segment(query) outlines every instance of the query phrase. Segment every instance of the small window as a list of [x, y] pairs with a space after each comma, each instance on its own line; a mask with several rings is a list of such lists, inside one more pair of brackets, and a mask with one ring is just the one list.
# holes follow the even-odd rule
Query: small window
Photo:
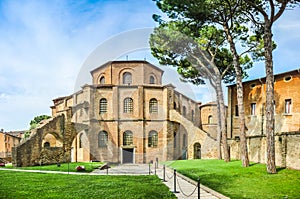
[[186, 116], [186, 108], [187, 107], [183, 106], [183, 116]]
[[213, 123], [213, 119], [212, 115], [209, 115], [208, 118], [208, 124], [212, 124]]
[[124, 113], [132, 113], [133, 111], [133, 99], [131, 98], [125, 98], [124, 101]]
[[155, 79], [151, 74], [149, 81], [150, 84], [155, 84]]
[[79, 148], [83, 148], [83, 133], [81, 133], [79, 137]]
[[130, 131], [125, 131], [123, 135], [123, 144], [124, 146], [128, 146], [133, 145], [133, 133]]
[[292, 76], [286, 76], [285, 78], [284, 76], [284, 81], [287, 82], [291, 81], [292, 80]]
[[235, 105], [235, 116], [239, 116], [239, 114], [238, 105]]
[[123, 84], [128, 85], [132, 84], [132, 74], [128, 72], [125, 72], [123, 75]]
[[45, 142], [44, 144], [44, 148], [49, 148], [50, 147], [50, 143], [49, 142]]
[[256, 84], [254, 83], [253, 82], [250, 86], [251, 89], [255, 88]]
[[105, 84], [105, 77], [103, 75], [100, 79], [100, 84]]
[[249, 111], [251, 111], [251, 115], [256, 115], [256, 103], [251, 103], [251, 108], [250, 106], [251, 110]]
[[98, 146], [101, 147], [106, 147], [107, 145], [108, 139], [108, 135], [106, 131], [101, 131], [98, 135]]
[[285, 114], [290, 114], [291, 112], [292, 104], [292, 100], [290, 99], [286, 99], [285, 102]]
[[102, 114], [103, 114], [107, 112], [107, 100], [105, 98], [101, 98], [103, 99], [100, 99], [100, 104], [99, 102], [100, 107], [99, 110], [100, 108], [99, 113]]
[[174, 101], [173, 106], [176, 111], [177, 105], [176, 107], [176, 102], [175, 103]]
[[157, 147], [158, 145], [158, 133], [155, 131], [150, 131], [148, 137], [148, 147]]
[[156, 99], [155, 98], [151, 98], [153, 99], [150, 99], [149, 106], [149, 112], [152, 113], [157, 113], [158, 111], [158, 103]]

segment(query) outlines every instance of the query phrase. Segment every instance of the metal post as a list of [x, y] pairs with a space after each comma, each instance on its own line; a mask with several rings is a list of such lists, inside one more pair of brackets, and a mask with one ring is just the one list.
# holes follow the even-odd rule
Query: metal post
[[109, 167], [107, 163], [106, 172], [107, 176], [108, 174], [108, 169]]
[[174, 169], [174, 193], [178, 193], [176, 190], [176, 169]]
[[163, 181], [166, 182], [165, 177], [165, 165], [163, 165]]
[[198, 189], [198, 199], [200, 199], [200, 178], [198, 177], [197, 187]]
[[154, 173], [156, 176], [156, 165], [155, 167]]
[[149, 176], [151, 173], [150, 162], [149, 165]]

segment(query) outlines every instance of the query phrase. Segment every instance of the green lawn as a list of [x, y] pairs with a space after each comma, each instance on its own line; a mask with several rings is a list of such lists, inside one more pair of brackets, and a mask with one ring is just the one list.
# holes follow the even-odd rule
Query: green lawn
[[99, 166], [103, 165], [103, 163], [99, 162], [73, 162], [69, 163], [62, 163], [59, 168], [56, 164], [54, 165], [35, 166], [29, 167], [13, 167], [10, 165], [4, 167], [7, 168], [14, 168], [28, 170], [45, 170], [54, 171], [58, 171], [69, 172], [67, 171], [73, 172], [77, 172], [76, 169], [77, 166], [83, 166], [85, 167], [85, 171], [79, 171], [82, 172], [91, 172], [95, 169], [100, 167]]
[[35, 198], [70, 198], [74, 199], [91, 198], [127, 198], [154, 198], [152, 199], [161, 198], [176, 198], [172, 192], [165, 186], [157, 176], [101, 176], [79, 175], [53, 174], [32, 173], [8, 171], [0, 171], [0, 198], [10, 199], [19, 198], [24, 198], [28, 199]]
[[182, 160], [180, 161], [167, 162], [169, 167], [178, 169], [177, 171], [195, 180], [196, 180], [200, 177], [201, 184], [205, 185], [231, 198], [268, 198], [272, 199], [283, 198], [300, 198], [300, 171], [285, 169], [278, 169], [278, 174], [266, 174], [266, 165], [262, 164], [253, 164], [247, 168], [242, 167], [241, 161], [233, 161], [226, 163], [222, 160]]

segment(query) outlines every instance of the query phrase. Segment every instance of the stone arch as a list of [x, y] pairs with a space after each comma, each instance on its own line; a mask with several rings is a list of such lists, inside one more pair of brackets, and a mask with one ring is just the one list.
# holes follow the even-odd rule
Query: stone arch
[[47, 133], [43, 136], [42, 143], [41, 143], [43, 147], [45, 147], [45, 143], [49, 143], [49, 146], [47, 147], [62, 147], [63, 145], [62, 139], [60, 137], [57, 133], [53, 132], [48, 132], [50, 133]]

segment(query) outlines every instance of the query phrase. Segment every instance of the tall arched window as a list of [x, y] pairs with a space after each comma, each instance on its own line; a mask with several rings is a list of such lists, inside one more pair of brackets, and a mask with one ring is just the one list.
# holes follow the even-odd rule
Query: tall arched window
[[173, 147], [176, 148], [177, 146], [177, 138], [176, 134], [178, 133], [174, 132], [173, 135], [173, 139], [174, 143], [173, 141]]
[[83, 134], [82, 132], [79, 136], [79, 148], [82, 148], [83, 146]]
[[157, 147], [158, 145], [158, 133], [155, 131], [150, 131], [148, 135], [148, 147]]
[[125, 131], [123, 135], [123, 145], [126, 146], [133, 145], [133, 133], [130, 131]]
[[183, 116], [186, 116], [186, 108], [187, 107], [183, 106]]
[[183, 138], [182, 145], [184, 149], [187, 145], [186, 140], [186, 134], [183, 134]]
[[155, 84], [155, 79], [151, 74], [149, 81], [150, 84]]
[[194, 123], [194, 114], [195, 116], [194, 110], [192, 110], [191, 115], [191, 119]]
[[101, 98], [103, 99], [100, 99], [99, 106], [99, 113], [102, 114], [107, 112], [107, 100], [105, 98]]
[[99, 131], [98, 138], [98, 146], [101, 147], [105, 147], [107, 146], [108, 138], [108, 133], [105, 131], [101, 131], [100, 133]]
[[125, 72], [123, 75], [123, 84], [129, 85], [132, 84], [132, 74], [128, 72]]
[[122, 112], [127, 113], [132, 113], [133, 111], [133, 99], [131, 98], [125, 98], [124, 101], [124, 111]]
[[213, 123], [213, 119], [212, 115], [209, 115], [208, 118], [208, 124], [212, 124]]
[[105, 84], [105, 77], [103, 75], [100, 79], [100, 84]]
[[177, 109], [176, 102], [174, 102], [173, 105], [174, 109], [176, 110]]
[[157, 99], [153, 98], [151, 100], [150, 98], [149, 105], [149, 112], [152, 113], [157, 113], [158, 111], [158, 104]]

